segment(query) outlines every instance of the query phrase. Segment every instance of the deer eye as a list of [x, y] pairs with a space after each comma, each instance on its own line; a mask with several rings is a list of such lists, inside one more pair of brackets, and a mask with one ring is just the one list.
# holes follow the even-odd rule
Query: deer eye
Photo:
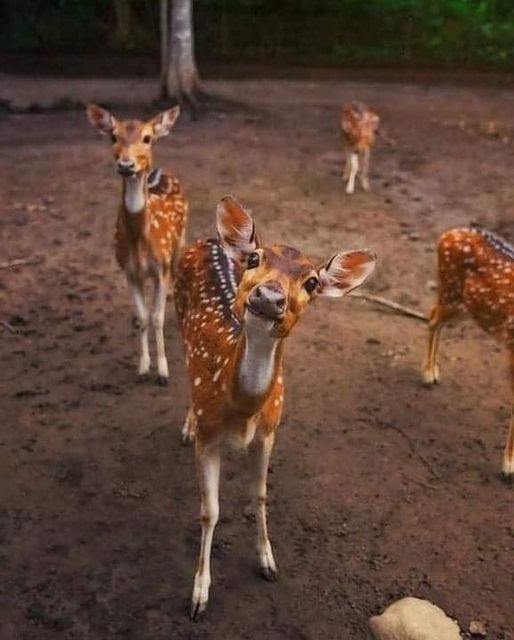
[[115, 134], [113, 133], [111, 133], [111, 140], [113, 144], [117, 142], [117, 138]]
[[303, 285], [305, 289], [309, 294], [313, 293], [316, 288], [318, 287], [319, 283], [319, 282], [318, 278], [313, 276], [313, 277], [308, 278]]
[[258, 253], [254, 252], [249, 255], [247, 263], [247, 267], [248, 269], [252, 269], [258, 267], [260, 262], [260, 257]]
[[149, 144], [151, 141], [151, 137], [150, 135], [146, 135], [143, 137], [143, 141], [145, 144]]

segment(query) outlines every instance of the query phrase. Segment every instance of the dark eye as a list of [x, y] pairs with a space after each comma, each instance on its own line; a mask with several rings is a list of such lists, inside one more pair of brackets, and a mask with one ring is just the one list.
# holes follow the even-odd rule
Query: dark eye
[[305, 290], [309, 293], [313, 293], [318, 286], [319, 282], [318, 278], [317, 278], [313, 276], [309, 278], [305, 281], [304, 286]]
[[260, 262], [260, 257], [258, 253], [254, 252], [249, 255], [247, 263], [247, 268], [250, 269], [258, 267]]
[[117, 138], [115, 134], [113, 133], [111, 133], [111, 140], [113, 144], [117, 142]]
[[149, 144], [151, 141], [151, 137], [150, 135], [146, 135], [143, 137], [143, 141], [145, 144]]

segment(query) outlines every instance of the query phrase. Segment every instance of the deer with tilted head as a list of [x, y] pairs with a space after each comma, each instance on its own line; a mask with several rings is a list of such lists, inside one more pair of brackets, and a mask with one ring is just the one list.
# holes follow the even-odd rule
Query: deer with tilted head
[[343, 107], [341, 115], [341, 127], [348, 147], [342, 181], [347, 181], [346, 194], [353, 194], [357, 176], [359, 176], [362, 188], [366, 191], [370, 190], [369, 178], [369, 170], [371, 149], [378, 131], [380, 120], [379, 116], [365, 104], [358, 102], [353, 102]]
[[[188, 204], [178, 180], [173, 176], [152, 167], [152, 144], [154, 140], [169, 134], [179, 114], [179, 106], [170, 109], [145, 122], [137, 120], [118, 120], [106, 110], [95, 105], [88, 105], [87, 112], [90, 123], [102, 134], [108, 136], [112, 143], [115, 168], [122, 180], [122, 188], [115, 233], [115, 253], [117, 261], [127, 279], [139, 321], [140, 341], [139, 375], [146, 378], [151, 364], [148, 339], [148, 326], [151, 318], [154, 327], [157, 352], [158, 379], [161, 384], [167, 383], [169, 372], [165, 350], [164, 327], [166, 298], [172, 276], [172, 268], [178, 252], [183, 244], [188, 211]], [[145, 289], [149, 280], [153, 285], [153, 306], [151, 311], [146, 299]]]
[[[441, 329], [444, 323], [458, 315], [460, 311], [466, 310], [480, 327], [507, 346], [510, 360], [511, 402], [514, 409], [514, 248], [497, 235], [478, 227], [451, 229], [440, 236], [438, 244], [438, 297], [430, 316], [428, 345], [422, 372], [424, 382], [430, 385], [439, 382], [439, 368], [437, 364], [437, 353]], [[514, 476], [514, 419], [511, 413], [510, 426], [504, 451], [502, 471], [504, 477], [511, 480]]]
[[252, 460], [254, 489], [257, 500], [257, 549], [262, 575], [269, 580], [276, 579], [277, 569], [267, 529], [266, 506], [268, 465], [282, 411], [284, 392], [282, 361], [285, 341], [308, 305], [317, 297], [340, 297], [362, 284], [374, 269], [376, 258], [372, 250], [363, 250], [337, 253], [320, 268], [294, 248], [283, 245], [262, 245], [259, 239], [252, 218], [246, 210], [229, 195], [220, 201], [217, 210], [217, 239], [201, 241], [185, 250], [178, 264], [175, 287], [175, 301], [185, 349], [185, 355], [192, 395], [191, 403], [182, 433], [183, 441], [195, 440], [195, 455], [200, 487], [202, 533], [200, 553], [195, 576], [190, 615], [195, 619], [207, 606], [210, 583], [210, 559], [212, 539], [219, 512], [218, 493], [221, 447], [230, 441], [248, 449]]

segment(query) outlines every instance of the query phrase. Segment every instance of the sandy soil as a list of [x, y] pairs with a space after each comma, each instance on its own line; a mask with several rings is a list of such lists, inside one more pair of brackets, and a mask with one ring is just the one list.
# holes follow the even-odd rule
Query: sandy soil
[[[513, 574], [514, 543], [513, 490], [500, 482], [499, 472], [509, 415], [509, 391], [503, 350], [468, 322], [445, 330], [441, 352], [443, 385], [433, 390], [423, 388], [418, 374], [427, 332], [422, 322], [392, 315], [359, 300], [317, 301], [288, 342], [286, 411], [272, 462], [270, 528], [281, 575], [278, 584], [263, 583], [255, 573], [254, 522], [245, 513], [247, 477], [244, 456], [229, 453], [222, 470], [222, 516], [215, 536], [211, 601], [207, 617], [195, 625], [185, 615], [199, 540], [199, 504], [191, 449], [179, 446], [179, 432], [188, 404], [182, 354], [171, 299], [168, 306], [167, 339], [172, 378], [168, 388], [136, 383], [136, 337], [123, 275], [116, 269], [112, 249], [114, 215], [119, 189], [106, 145], [91, 130], [82, 112], [6, 116], [0, 120], [0, 176], [2, 260], [41, 254], [41, 264], [0, 271], [0, 318], [17, 327], [17, 336], [1, 328], [0, 518], [1, 640], [89, 639], [364, 639], [366, 619], [400, 596], [414, 595], [435, 601], [466, 629], [472, 619], [486, 622], [489, 640], [514, 639]], [[231, 192], [252, 210], [265, 240], [287, 242], [320, 259], [340, 248], [371, 246], [381, 260], [370, 290], [427, 311], [431, 303], [435, 240], [442, 229], [473, 220], [513, 238], [514, 190], [512, 172], [514, 91], [506, 87], [368, 81], [222, 81], [208, 83], [209, 90], [244, 103], [245, 109], [214, 112], [195, 122], [182, 118], [173, 137], [158, 144], [156, 161], [180, 177], [192, 203], [190, 238], [213, 234], [214, 206], [222, 194]], [[346, 197], [340, 175], [343, 153], [337, 122], [341, 103], [355, 97], [369, 102], [380, 112], [394, 148], [378, 143], [373, 160], [372, 193]], [[3, 77], [0, 97], [21, 105], [64, 97], [125, 102], [128, 115], [156, 89], [151, 81], [58, 80]]]

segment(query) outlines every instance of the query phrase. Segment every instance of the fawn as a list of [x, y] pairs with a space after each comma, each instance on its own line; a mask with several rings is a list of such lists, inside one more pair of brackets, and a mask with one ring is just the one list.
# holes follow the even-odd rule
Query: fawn
[[144, 379], [148, 373], [151, 365], [148, 341], [148, 329], [150, 310], [145, 295], [145, 286], [148, 281], [152, 281], [154, 291], [152, 312], [151, 316], [155, 332], [159, 384], [166, 384], [169, 376], [163, 329], [164, 325], [166, 298], [172, 276], [172, 268], [178, 252], [183, 244], [188, 211], [188, 205], [179, 182], [176, 178], [152, 167], [152, 142], [156, 139], [169, 134], [180, 113], [178, 106], [163, 112], [148, 121], [131, 120], [119, 121], [106, 110], [93, 104], [87, 107], [87, 115], [92, 125], [102, 134], [111, 138], [116, 170], [122, 179], [122, 189], [115, 234], [115, 253], [117, 261], [127, 279], [138, 317], [140, 328], [140, 355], [138, 373]]
[[182, 433], [183, 441], [195, 440], [195, 456], [200, 486], [202, 537], [189, 615], [194, 619], [205, 610], [209, 596], [211, 543], [219, 512], [218, 497], [221, 445], [229, 441], [249, 450], [253, 471], [253, 480], [257, 501], [257, 548], [262, 575], [269, 580], [275, 580], [277, 569], [267, 529], [266, 506], [268, 466], [282, 410], [284, 391], [282, 362], [285, 340], [310, 302], [319, 296], [340, 297], [362, 284], [374, 270], [376, 257], [373, 251], [365, 250], [338, 253], [319, 268], [293, 247], [281, 245], [261, 245], [251, 215], [230, 196], [225, 196], [217, 206], [217, 239], [202, 240], [184, 250], [177, 266], [175, 289], [175, 301], [185, 347], [185, 355], [192, 393], [191, 403]]
[[[370, 189], [369, 176], [370, 152], [377, 134], [380, 120], [378, 115], [364, 104], [359, 102], [353, 102], [343, 108], [341, 116], [341, 125], [343, 133], [348, 145], [345, 167], [342, 179], [347, 181], [346, 194], [353, 194], [355, 187], [355, 181], [358, 174], [363, 188], [366, 192]], [[361, 156], [362, 165], [359, 173], [359, 156]]]
[[[439, 368], [436, 361], [440, 333], [443, 323], [455, 316], [462, 310], [466, 310], [482, 329], [506, 344], [510, 354], [510, 375], [512, 391], [514, 395], [514, 248], [498, 236], [484, 229], [473, 226], [469, 228], [460, 228], [447, 231], [440, 236], [438, 244], [438, 277], [439, 283], [438, 298], [430, 317], [428, 346], [422, 372], [425, 384], [439, 383]], [[512, 479], [514, 472], [514, 421], [512, 417], [504, 453], [502, 471], [505, 478]]]

